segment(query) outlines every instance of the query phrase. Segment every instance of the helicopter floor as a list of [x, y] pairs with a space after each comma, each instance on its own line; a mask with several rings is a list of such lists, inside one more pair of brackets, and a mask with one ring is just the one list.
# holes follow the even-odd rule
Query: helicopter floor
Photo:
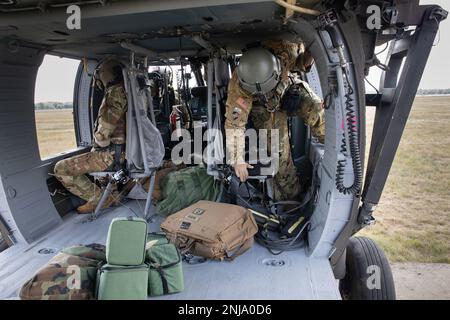
[[[286, 252], [275, 256], [256, 243], [250, 250], [232, 262], [207, 261], [203, 263], [195, 264], [183, 263], [185, 290], [181, 293], [160, 297], [156, 299], [275, 299], [340, 299], [337, 283], [333, 276], [331, 268], [327, 259], [308, 258], [304, 249]], [[87, 217], [71, 214], [66, 217], [63, 224], [39, 240], [28, 245], [17, 245], [10, 248], [0, 254], [0, 299], [17, 299], [21, 285], [26, 281], [61, 249], [76, 244], [105, 243], [110, 222], [115, 217], [134, 215], [129, 209], [122, 207], [117, 207], [106, 211], [96, 221], [86, 222]], [[137, 213], [142, 208], [137, 201], [131, 201], [126, 204]], [[149, 225], [151, 231], [157, 231], [161, 222], [159, 218]]]

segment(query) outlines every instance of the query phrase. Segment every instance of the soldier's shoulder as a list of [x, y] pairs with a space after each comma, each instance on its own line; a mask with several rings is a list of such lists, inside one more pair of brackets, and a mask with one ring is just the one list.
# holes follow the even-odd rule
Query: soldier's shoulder
[[298, 47], [298, 44], [285, 39], [273, 39], [273, 38], [263, 42], [262, 45], [267, 48], [273, 50], [278, 53], [281, 51], [285, 51], [285, 50]]
[[121, 92], [125, 93], [125, 91], [124, 84], [122, 83], [119, 83], [112, 85], [108, 87], [107, 91], [110, 92]]
[[125, 89], [123, 83], [118, 83], [120, 84], [115, 84], [109, 87], [108, 88], [106, 94], [109, 96], [116, 98], [121, 98], [125, 99], [126, 98], [126, 94]]

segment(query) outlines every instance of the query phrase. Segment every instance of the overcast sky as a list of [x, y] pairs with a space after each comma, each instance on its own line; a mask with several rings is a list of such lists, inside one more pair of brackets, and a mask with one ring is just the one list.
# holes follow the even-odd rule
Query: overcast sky
[[[72, 101], [75, 77], [79, 62], [76, 60], [51, 56], [46, 56], [40, 68], [36, 82], [35, 99], [36, 102], [56, 101], [61, 102], [67, 102]], [[419, 88], [428, 89], [435, 89], [450, 88], [450, 18], [449, 18], [440, 24], [440, 32], [436, 38], [435, 43], [436, 44], [433, 48]], [[421, 0], [421, 4], [438, 4], [448, 11], [450, 10], [450, 1], [442, 0]], [[378, 87], [381, 71], [376, 68], [372, 68], [368, 80]], [[384, 61], [385, 56], [380, 55], [380, 60]], [[374, 91], [368, 85], [367, 91]]]
[[[449, 18], [440, 23], [440, 30], [435, 40], [435, 46], [433, 47], [424, 72], [419, 88], [426, 89], [445, 89], [450, 88], [450, 78], [448, 74], [450, 71], [450, 16]], [[373, 84], [378, 87], [381, 73], [380, 69], [372, 67], [368, 79]], [[448, 11], [450, 11], [450, 1], [446, 0], [421, 0], [420, 4], [438, 4]], [[380, 61], [384, 62], [386, 55], [382, 54], [379, 57]], [[370, 86], [366, 85], [367, 91], [374, 91]], [[383, 47], [377, 50], [376, 52], [382, 51]]]

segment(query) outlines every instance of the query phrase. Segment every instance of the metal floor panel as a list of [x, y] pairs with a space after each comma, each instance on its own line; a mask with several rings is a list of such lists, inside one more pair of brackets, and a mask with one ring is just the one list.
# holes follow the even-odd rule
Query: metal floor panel
[[336, 281], [333, 276], [328, 261], [307, 258], [303, 250], [285, 253], [275, 256], [259, 245], [255, 244], [248, 252], [231, 262], [208, 261], [198, 265], [189, 265], [185, 263], [183, 267], [185, 282], [185, 290], [177, 294], [161, 297], [161, 299], [231, 299], [244, 300], [248, 299], [261, 300], [294, 299], [340, 299]]
[[[272, 255], [264, 248], [255, 244], [250, 250], [232, 262], [224, 262], [208, 261], [204, 263], [195, 265], [183, 264], [185, 284], [185, 289], [182, 293], [159, 297], [158, 299], [312, 299], [340, 299], [338, 288], [328, 261], [324, 259], [307, 258], [304, 250], [291, 251], [276, 256]], [[105, 212], [96, 222], [82, 223], [87, 217], [72, 214], [67, 217], [62, 225], [39, 240], [27, 246], [17, 246], [0, 253], [0, 299], [16, 299], [21, 285], [60, 250], [66, 247], [77, 244], [100, 243], [105, 243], [109, 225], [112, 219], [119, 216], [126, 216], [131, 214], [129, 210], [121, 207]], [[39, 254], [38, 251], [45, 248], [55, 250], [54, 254]], [[159, 229], [159, 219], [149, 227], [153, 232]], [[128, 204], [132, 208], [139, 212], [139, 205], [135, 201]]]

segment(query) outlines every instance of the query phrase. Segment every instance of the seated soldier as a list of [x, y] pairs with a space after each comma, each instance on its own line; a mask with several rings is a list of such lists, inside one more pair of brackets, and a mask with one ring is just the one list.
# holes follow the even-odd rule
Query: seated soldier
[[[325, 130], [323, 104], [322, 100], [312, 91], [307, 83], [299, 79], [295, 72], [308, 72], [315, 61], [301, 43], [294, 43], [284, 40], [270, 40], [262, 43], [261, 47], [253, 48], [243, 53], [239, 64], [233, 74], [228, 87], [228, 95], [226, 105], [226, 119], [225, 123], [226, 135], [226, 146], [229, 157], [227, 162], [233, 166], [236, 174], [243, 183], [248, 177], [248, 168], [253, 168], [244, 160], [245, 146], [245, 129], [250, 116], [256, 129], [268, 129], [270, 137], [270, 129], [278, 130], [279, 138], [279, 169], [274, 178], [274, 196], [276, 200], [294, 200], [300, 194], [300, 185], [295, 166], [292, 159], [288, 125], [288, 116], [300, 116], [310, 127], [313, 135], [323, 143]], [[289, 111], [282, 105], [282, 101], [292, 84], [297, 85], [297, 96], [301, 99], [291, 100]]]
[[[55, 165], [54, 172], [55, 176], [70, 192], [86, 201], [85, 204], [77, 208], [78, 213], [83, 214], [90, 213], [94, 211], [101, 198], [102, 190], [98, 187], [96, 183], [92, 182], [86, 174], [94, 172], [101, 172], [107, 170], [112, 170], [119, 162], [123, 162], [124, 158], [126, 135], [126, 122], [127, 100], [123, 82], [122, 68], [119, 62], [112, 59], [108, 59], [101, 63], [95, 75], [96, 85], [99, 85], [104, 91], [104, 98], [100, 107], [96, 121], [94, 130], [93, 147], [91, 151], [87, 153], [71, 157], [60, 161]], [[120, 196], [116, 190], [114, 190], [104, 204], [104, 208], [108, 207], [120, 201]]]

